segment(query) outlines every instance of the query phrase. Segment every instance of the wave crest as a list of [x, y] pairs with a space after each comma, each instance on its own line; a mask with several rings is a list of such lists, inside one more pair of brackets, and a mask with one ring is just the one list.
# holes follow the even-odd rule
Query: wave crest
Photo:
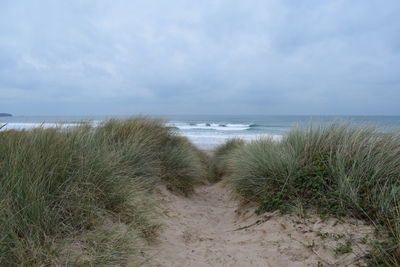
[[225, 131], [242, 131], [247, 130], [251, 128], [251, 124], [246, 124], [226, 123], [212, 123], [208, 122], [202, 123], [185, 123], [179, 122], [173, 123], [174, 122], [166, 124], [171, 127], [175, 127], [181, 130], [204, 130]]

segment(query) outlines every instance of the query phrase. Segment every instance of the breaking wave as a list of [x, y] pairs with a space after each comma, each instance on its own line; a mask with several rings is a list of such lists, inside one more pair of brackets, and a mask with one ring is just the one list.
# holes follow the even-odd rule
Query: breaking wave
[[175, 127], [181, 130], [187, 131], [188, 130], [204, 130], [208, 131], [212, 130], [217, 131], [242, 131], [249, 130], [252, 128], [258, 127], [261, 125], [251, 124], [224, 123], [190, 123], [176, 122], [167, 123], [169, 127]]

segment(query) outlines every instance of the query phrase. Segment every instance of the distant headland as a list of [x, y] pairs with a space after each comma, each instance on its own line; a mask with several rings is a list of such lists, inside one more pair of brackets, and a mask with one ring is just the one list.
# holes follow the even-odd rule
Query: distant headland
[[0, 113], [0, 117], [11, 117], [14, 115], [7, 113]]

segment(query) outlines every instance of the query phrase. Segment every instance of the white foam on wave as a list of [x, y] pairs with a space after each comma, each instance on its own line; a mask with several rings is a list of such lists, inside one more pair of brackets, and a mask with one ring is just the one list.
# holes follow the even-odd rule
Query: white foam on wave
[[185, 123], [175, 123], [171, 122], [173, 123], [167, 123], [167, 125], [172, 127], [176, 127], [181, 130], [206, 130], [227, 131], [241, 131], [250, 129], [250, 125], [248, 124], [236, 124], [228, 123], [230, 124], [209, 123], [199, 123], [195, 124]]
[[193, 143], [202, 149], [213, 149], [219, 145], [225, 143], [228, 139], [235, 138], [239, 138], [244, 140], [248, 142], [259, 139], [266, 138], [270, 138], [276, 141], [282, 140], [282, 135], [264, 133], [262, 134], [208, 134], [194, 133], [182, 132], [181, 134], [189, 139]]
[[247, 141], [251, 141], [260, 138], [271, 138], [274, 140], [280, 140], [283, 136], [278, 134], [266, 133], [261, 129], [258, 131], [246, 131], [252, 128], [252, 124], [236, 123], [222, 123], [208, 122], [195, 123], [175, 121], [167, 123], [167, 126], [176, 127], [182, 136], [186, 136], [194, 144], [203, 149], [213, 149], [219, 145], [225, 143], [228, 139], [235, 138], [239, 138]]
[[[25, 130], [37, 128], [64, 128], [75, 127], [80, 125], [83, 123], [46, 123], [48, 122], [40, 123], [32, 123], [34, 122], [24, 123], [11, 122], [9, 123], [0, 123], [0, 128], [2, 125], [6, 125], [0, 129], [3, 130]], [[97, 126], [100, 122], [101, 121], [94, 121], [89, 123], [94, 126]]]

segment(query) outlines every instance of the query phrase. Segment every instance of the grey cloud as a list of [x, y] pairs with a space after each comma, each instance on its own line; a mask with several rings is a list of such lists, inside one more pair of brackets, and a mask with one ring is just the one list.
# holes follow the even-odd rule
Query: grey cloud
[[214, 0], [189, 2], [181, 0], [137, 1], [49, 1], [18, 1], [4, 0], [0, 4], [0, 110], [20, 114], [50, 114], [63, 115], [151, 113], [251, 113], [274, 114], [399, 114], [400, 86], [399, 82], [400, 72], [400, 4], [397, 0], [379, 1], [319, 1], [315, 0], [297, 1], [240, 1]]

